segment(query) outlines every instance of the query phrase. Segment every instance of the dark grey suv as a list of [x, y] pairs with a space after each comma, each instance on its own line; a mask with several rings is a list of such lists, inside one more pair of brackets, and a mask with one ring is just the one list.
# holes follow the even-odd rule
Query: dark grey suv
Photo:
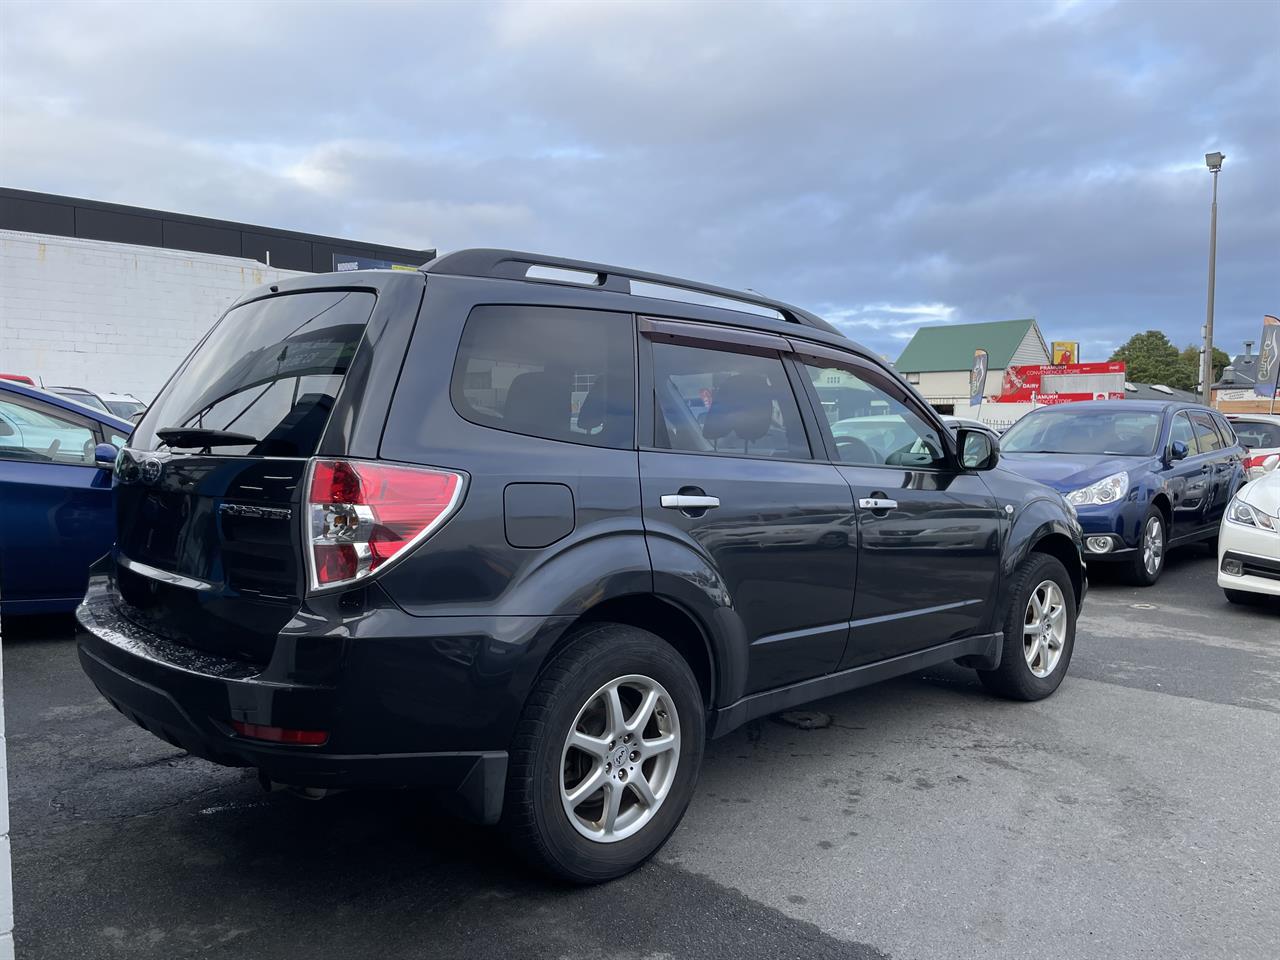
[[1076, 515], [1056, 491], [1001, 470], [994, 439], [981, 431], [950, 431], [916, 393], [873, 355], [807, 312], [753, 295], [613, 267], [488, 249], [441, 256], [417, 272], [371, 271], [298, 278], [255, 291], [229, 310], [177, 371], [147, 412], [114, 468], [119, 542], [96, 568], [79, 615], [81, 664], [105, 697], [139, 725], [198, 756], [257, 769], [264, 782], [311, 787], [410, 785], [434, 788], [457, 812], [506, 828], [520, 850], [552, 873], [586, 883], [618, 876], [648, 858], [675, 829], [693, 793], [705, 742], [757, 717], [951, 659], [975, 668], [994, 693], [1027, 701], [1052, 694], [1067, 671], [1086, 582]]

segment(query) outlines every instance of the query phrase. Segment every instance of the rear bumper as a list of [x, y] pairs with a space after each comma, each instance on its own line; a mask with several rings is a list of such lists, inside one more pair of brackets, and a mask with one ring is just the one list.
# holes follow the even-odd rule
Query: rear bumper
[[[481, 822], [494, 823], [501, 813], [510, 729], [520, 701], [513, 692], [524, 683], [518, 669], [499, 676], [481, 668], [486, 697], [463, 677], [444, 668], [431, 654], [443, 647], [457, 660], [461, 640], [455, 623], [415, 621], [424, 636], [363, 639], [357, 652], [347, 649], [332, 682], [299, 683], [277, 678], [281, 671], [197, 651], [163, 639], [136, 626], [117, 611], [105, 580], [91, 582], [89, 594], [76, 612], [80, 626], [77, 641], [81, 666], [103, 696], [133, 722], [189, 753], [223, 765], [253, 767], [274, 782], [313, 787], [412, 786], [434, 789], [454, 811]], [[280, 745], [241, 737], [231, 722], [330, 732], [329, 740], [321, 746]], [[487, 637], [490, 647], [501, 644], [491, 631]], [[453, 643], [442, 643], [442, 631], [448, 631]], [[419, 653], [410, 660], [404, 656], [409, 648]], [[524, 652], [517, 643], [505, 653]]]

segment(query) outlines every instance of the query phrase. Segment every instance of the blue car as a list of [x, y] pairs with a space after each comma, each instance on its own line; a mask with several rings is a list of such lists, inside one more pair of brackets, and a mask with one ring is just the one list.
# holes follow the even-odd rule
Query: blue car
[[1015, 423], [1000, 439], [1001, 466], [1056, 488], [1076, 509], [1084, 532], [1087, 561], [1119, 564], [1130, 581], [1145, 586], [1157, 582], [1169, 547], [1215, 538], [1227, 504], [1245, 481], [1243, 448], [1226, 419], [1207, 407], [1183, 402], [1120, 400], [1083, 402], [1042, 407]]
[[85, 594], [89, 565], [111, 548], [115, 530], [111, 491], [111, 472], [117, 449], [124, 445], [133, 428], [130, 422], [57, 395], [0, 378], [0, 615], [72, 612]]

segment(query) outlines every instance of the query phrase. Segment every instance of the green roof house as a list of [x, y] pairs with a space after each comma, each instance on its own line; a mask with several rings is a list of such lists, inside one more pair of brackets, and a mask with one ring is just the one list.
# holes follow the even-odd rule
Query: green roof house
[[970, 409], [968, 380], [975, 350], [980, 348], [988, 351], [988, 374], [983, 396], [990, 398], [999, 393], [1005, 368], [1012, 365], [1048, 364], [1052, 359], [1035, 319], [922, 327], [917, 331], [896, 362], [896, 370], [920, 391], [933, 406], [943, 413], [965, 413]]

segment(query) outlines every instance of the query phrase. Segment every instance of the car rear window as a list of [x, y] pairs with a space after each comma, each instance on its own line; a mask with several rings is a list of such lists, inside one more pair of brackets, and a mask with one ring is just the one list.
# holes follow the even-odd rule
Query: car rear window
[[550, 307], [516, 306], [479, 306], [471, 312], [464, 327], [451, 382], [451, 394], [455, 408], [467, 420], [487, 427], [554, 440], [628, 449], [634, 447], [634, 335], [631, 315]]
[[1244, 446], [1250, 449], [1259, 448], [1280, 448], [1280, 424], [1261, 421], [1233, 419], [1231, 424], [1237, 437]]
[[255, 437], [254, 444], [213, 447], [214, 454], [301, 457], [314, 455], [336, 397], [366, 328], [376, 297], [365, 291], [325, 290], [284, 294], [247, 303], [228, 312], [164, 388], [136, 430], [130, 446], [152, 450], [160, 443], [155, 431], [176, 428], [197, 428], [228, 431]]

